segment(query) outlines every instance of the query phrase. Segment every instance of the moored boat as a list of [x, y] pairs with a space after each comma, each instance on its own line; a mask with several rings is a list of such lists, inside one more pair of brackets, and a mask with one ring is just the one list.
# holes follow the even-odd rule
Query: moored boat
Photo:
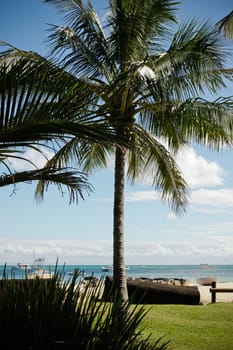
[[100, 269], [104, 272], [107, 272], [114, 269], [113, 268], [112, 266], [104, 266]]
[[37, 278], [48, 279], [52, 278], [54, 276], [54, 272], [45, 269], [44, 264], [45, 259], [43, 258], [36, 258], [33, 263], [32, 267], [32, 271], [28, 274], [28, 278], [31, 279]]
[[[104, 266], [100, 269], [104, 272], [114, 271], [113, 270], [113, 265], [109, 265], [111, 266]], [[127, 266], [126, 265], [125, 270], [129, 270], [129, 267]]]
[[38, 269], [33, 271], [28, 274], [28, 279], [33, 279], [37, 278], [46, 279], [51, 279], [54, 275], [55, 274], [51, 271], [49, 271], [42, 269]]
[[14, 267], [14, 269], [26, 270], [30, 270], [32, 268], [30, 264], [26, 264], [21, 262], [18, 262]]
[[203, 269], [210, 269], [214, 268], [214, 266], [209, 264], [200, 264], [200, 268]]
[[211, 286], [213, 282], [217, 282], [218, 281], [217, 278], [213, 277], [201, 277], [197, 279], [197, 283], [200, 285], [205, 286]]

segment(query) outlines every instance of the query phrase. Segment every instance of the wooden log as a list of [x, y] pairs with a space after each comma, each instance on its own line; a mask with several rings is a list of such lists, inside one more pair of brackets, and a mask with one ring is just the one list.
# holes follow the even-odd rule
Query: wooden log
[[202, 277], [197, 279], [197, 283], [204, 286], [211, 286], [213, 282], [214, 283], [215, 282], [216, 284], [217, 280], [218, 279], [211, 277]]
[[[200, 292], [196, 286], [181, 286], [161, 284], [154, 283], [150, 281], [136, 280], [127, 280], [127, 285], [129, 297], [132, 303], [145, 304], [176, 304], [199, 305], [200, 303]], [[111, 276], [106, 276], [105, 285], [103, 296], [104, 300], [110, 301], [114, 286], [113, 284], [113, 280]]]
[[226, 289], [222, 288], [210, 288], [211, 293], [212, 292], [219, 293], [217, 292], [224, 293], [233, 293], [233, 289], [231, 288], [224, 288]]

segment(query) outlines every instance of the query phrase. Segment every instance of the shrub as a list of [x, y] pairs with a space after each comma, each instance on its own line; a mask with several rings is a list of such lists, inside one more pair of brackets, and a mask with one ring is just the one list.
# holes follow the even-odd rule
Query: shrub
[[103, 280], [99, 281], [98, 286], [92, 287], [91, 282], [84, 286], [77, 270], [71, 280], [65, 282], [62, 274], [56, 272], [54, 276], [48, 280], [37, 278], [30, 280], [26, 277], [20, 280], [13, 278], [9, 279], [4, 275], [0, 283], [0, 335], [1, 349], [13, 350], [21, 348], [25, 350], [67, 349], [98, 350], [138, 350], [167, 349], [168, 342], [162, 343], [162, 338], [152, 343], [149, 337], [145, 339], [141, 336], [142, 329], [140, 329], [141, 322], [146, 313], [142, 307], [128, 305], [127, 312], [119, 318], [119, 303], [115, 299], [113, 303], [101, 302], [97, 297], [103, 286]]

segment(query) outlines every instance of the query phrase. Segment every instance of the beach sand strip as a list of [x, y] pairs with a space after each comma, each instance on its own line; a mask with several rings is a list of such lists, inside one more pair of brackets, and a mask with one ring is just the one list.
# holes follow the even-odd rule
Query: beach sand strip
[[[199, 290], [200, 294], [200, 303], [202, 304], [206, 304], [211, 303], [211, 297], [212, 293], [210, 291], [211, 286], [205, 286], [198, 284], [196, 284]], [[216, 302], [233, 302], [233, 292], [229, 292], [231, 293], [216, 293]], [[219, 283], [217, 281], [216, 288], [222, 288], [226, 289], [229, 288], [233, 289], [233, 282], [229, 282]]]

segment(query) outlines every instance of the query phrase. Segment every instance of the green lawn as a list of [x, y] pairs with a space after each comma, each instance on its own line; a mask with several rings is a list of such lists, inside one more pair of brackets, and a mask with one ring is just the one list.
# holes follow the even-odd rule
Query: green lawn
[[212, 304], [196, 306], [180, 305], [150, 305], [144, 307], [150, 310], [146, 317], [143, 319], [144, 334], [147, 335], [151, 333], [154, 339], [156, 339], [162, 335], [166, 335], [165, 340], [171, 339], [170, 348], [174, 350], [233, 350], [233, 303], [215, 303], [217, 304]]

